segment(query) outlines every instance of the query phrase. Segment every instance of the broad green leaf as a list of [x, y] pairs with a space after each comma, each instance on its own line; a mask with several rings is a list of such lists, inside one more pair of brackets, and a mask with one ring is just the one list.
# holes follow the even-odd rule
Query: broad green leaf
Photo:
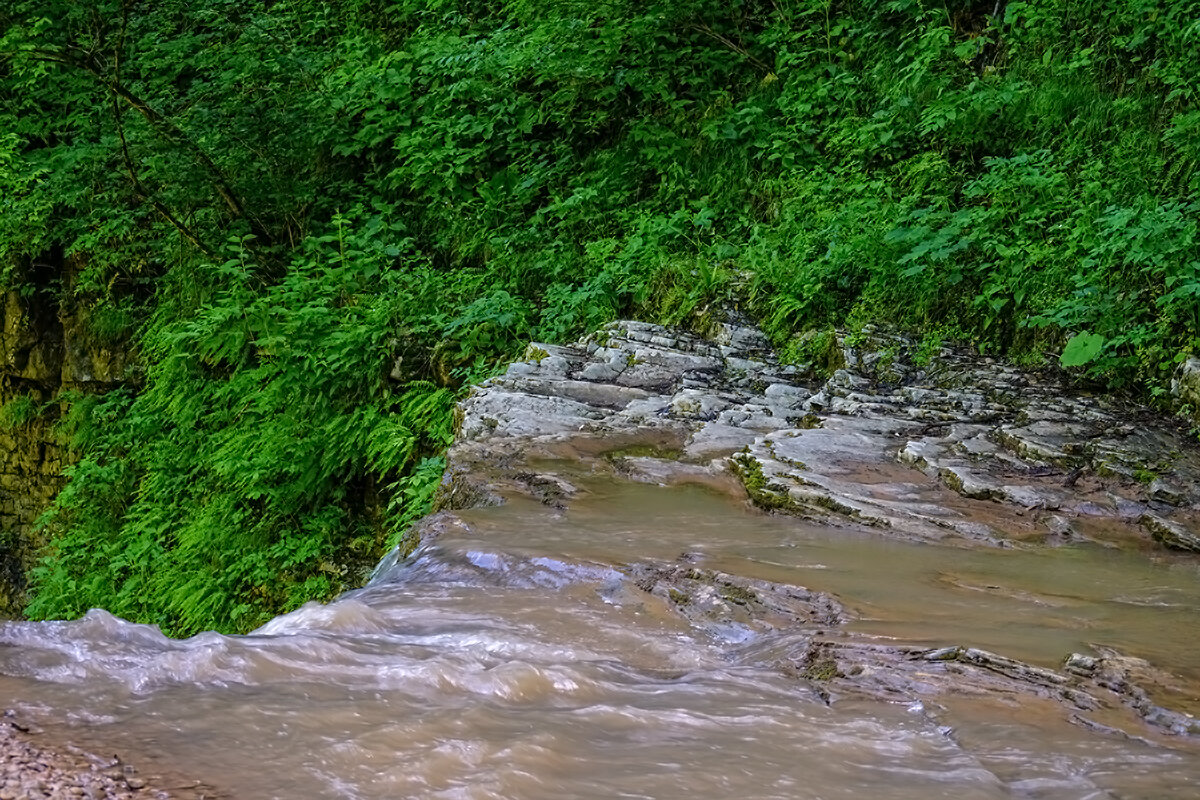
[[1104, 337], [1098, 334], [1086, 333], [1080, 333], [1069, 339], [1060, 357], [1060, 363], [1065, 367], [1075, 367], [1084, 365], [1094, 360], [1104, 347], [1105, 341]]

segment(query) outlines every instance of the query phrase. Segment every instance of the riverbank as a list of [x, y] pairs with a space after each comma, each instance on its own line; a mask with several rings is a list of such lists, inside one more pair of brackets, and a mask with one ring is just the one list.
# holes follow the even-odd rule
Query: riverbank
[[75, 743], [76, 737], [46, 730], [9, 710], [0, 719], [0, 800], [169, 800], [228, 800], [228, 796], [199, 782], [162, 774], [142, 775], [134, 765], [126, 763], [117, 755], [99, 755], [94, 745], [85, 749]]
[[528, 461], [565, 454], [612, 464], [630, 479], [661, 482], [723, 481], [736, 474], [752, 502], [767, 510], [834, 527], [867, 530], [890, 537], [967, 546], [1033, 546], [1083, 540], [1123, 547], [1200, 553], [1200, 446], [1179, 422], [1114, 397], [1080, 391], [1053, 371], [1033, 371], [947, 345], [924, 353], [918, 342], [883, 332], [831, 337], [808, 364], [780, 364], [762, 333], [744, 320], [730, 319], [711, 340], [661, 326], [631, 321], [614, 323], [573, 346], [531, 345], [526, 358], [475, 391], [462, 405], [463, 420], [441, 499], [445, 507], [501, 502], [503, 493], [563, 494], [553, 479], [529, 475]]
[[[439, 504], [449, 512], [528, 499], [565, 511], [579, 495], [580, 476], [590, 473], [661, 485], [701, 484], [741, 494], [762, 510], [826, 528], [954, 548], [1026, 550], [1082, 545], [1125, 551], [1159, 563], [1189, 563], [1200, 550], [1200, 447], [1179, 424], [1135, 405], [1079, 391], [1051, 372], [1029, 370], [947, 346], [922, 354], [915, 342], [882, 331], [831, 338], [818, 363], [781, 365], [761, 331], [733, 316], [710, 339], [634, 320], [615, 323], [572, 346], [531, 345], [525, 358], [463, 401], [461, 434], [450, 455]], [[1166, 690], [1174, 681], [1148, 661], [1091, 641], [1086, 652], [1061, 653], [1054, 665], [1034, 665], [963, 642], [934, 647], [860, 640], [817, 632], [781, 666], [814, 683], [818, 693], [916, 702], [931, 695], [971, 694], [1055, 700], [1074, 724], [1132, 737], [1200, 735], [1194, 692]], [[751, 586], [732, 575], [706, 577], [688, 553], [677, 563], [655, 566], [646, 589], [694, 624], [741, 624], [770, 617], [801, 587]], [[845, 620], [788, 609], [784, 628], [835, 628]], [[416, 538], [426, 542], [456, 524], [452, 515], [425, 521]], [[1115, 723], [1080, 715], [1103, 710]]]
[[[388, 800], [395, 797], [688, 798], [717, 785], [730, 796], [791, 800], [802, 785], [828, 798], [1173, 796], [1200, 782], [1200, 679], [1193, 646], [1200, 607], [1200, 563], [1187, 538], [1195, 533], [1200, 447], [1171, 421], [1038, 373], [948, 347], [928, 354], [895, 336], [831, 340], [820, 365], [781, 364], [760, 330], [731, 316], [711, 338], [640, 322], [617, 322], [570, 346], [530, 345], [527, 357], [465, 398], [434, 513], [424, 518], [363, 589], [278, 617], [245, 637], [206, 633], [180, 640], [96, 609], [77, 621], [0, 625], [0, 694], [41, 720], [74, 720], [63, 740], [87, 751], [128, 755], [79, 767], [123, 777], [126, 759], [146, 778], [133, 798], [178, 785], [207, 798], [195, 784], [152, 778], [158, 764], [218, 780], [239, 796]], [[20, 775], [71, 749], [42, 732]], [[83, 733], [106, 744], [98, 751], [69, 737]]]

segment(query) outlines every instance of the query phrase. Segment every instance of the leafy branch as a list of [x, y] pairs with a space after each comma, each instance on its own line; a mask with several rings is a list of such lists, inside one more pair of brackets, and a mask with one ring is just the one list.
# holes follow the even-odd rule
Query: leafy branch
[[698, 32], [718, 42], [730, 50], [740, 55], [756, 67], [766, 73], [772, 73], [772, 67], [754, 55], [741, 45], [715, 30], [708, 23], [689, 23], [686, 27], [691, 30]]
[[[199, 250], [211, 259], [215, 257], [214, 252], [204, 244], [197, 234], [185, 224], [145, 186], [131, 157], [122, 118], [122, 105], [114, 91], [112, 101], [115, 126], [125, 167], [134, 191], [157, 210], [162, 217]], [[118, 44], [114, 49], [113, 60], [113, 84], [120, 84], [121, 58], [124, 48], [128, 25], [128, 0], [122, 3], [122, 21]]]
[[[204, 149], [168, 118], [122, 83], [116, 75], [111, 78], [106, 77], [103, 65], [95, 53], [68, 46], [60, 49], [23, 48], [16, 51], [0, 52], [0, 57], [24, 57], [39, 61], [67, 66], [88, 75], [114, 96], [114, 102], [119, 99], [142, 116], [154, 131], [168, 142], [189, 151], [207, 175], [214, 189], [233, 217], [247, 220], [259, 241], [267, 243], [271, 238], [258, 219], [247, 215], [244, 204], [221, 169]], [[81, 55], [72, 54], [71, 50], [77, 50]]]

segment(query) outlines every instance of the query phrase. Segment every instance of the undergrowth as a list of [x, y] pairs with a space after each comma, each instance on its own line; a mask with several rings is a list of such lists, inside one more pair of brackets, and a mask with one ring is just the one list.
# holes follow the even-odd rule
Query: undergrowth
[[429, 504], [452, 433], [451, 407], [460, 389], [534, 341], [562, 341], [624, 314], [704, 328], [735, 287], [772, 337], [797, 358], [819, 356], [821, 339], [793, 340], [801, 330], [883, 322], [922, 332], [930, 359], [949, 334], [1031, 363], [1049, 358], [1114, 387], [1159, 396], [1176, 364], [1200, 348], [1200, 112], [1195, 57], [1200, 48], [1198, 1], [792, 0], [547, 0], [239, 3], [232, 0], [12, 0], [0, 13], [0, 285], [26, 298], [52, 290], [95, 319], [95, 337], [136, 349], [138, 367], [125, 388], [102, 397], [72, 395], [59, 425], [79, 461], [45, 523], [53, 543], [33, 577], [32, 617], [75, 616], [96, 605], [181, 635], [209, 627], [247, 631], [275, 612], [346, 589]]

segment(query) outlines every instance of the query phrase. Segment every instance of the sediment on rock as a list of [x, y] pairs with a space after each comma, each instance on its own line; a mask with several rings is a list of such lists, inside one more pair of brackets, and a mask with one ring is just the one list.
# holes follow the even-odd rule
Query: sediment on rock
[[[776, 667], [809, 683], [826, 703], [848, 698], [866, 698], [896, 702], [916, 702], [954, 694], [1016, 698], [1035, 697], [1055, 701], [1068, 710], [1071, 723], [1137, 738], [1142, 732], [1135, 723], [1139, 721], [1155, 734], [1170, 736], [1200, 736], [1200, 720], [1156, 703], [1152, 693], [1172, 690], [1174, 681], [1145, 660], [1126, 656], [1110, 648], [1095, 646], [1096, 655], [1069, 653], [1058, 669], [1045, 668], [971, 646], [918, 647], [876, 642], [848, 633], [843, 626], [853, 618], [835, 597], [801, 587], [756, 580], [691, 565], [687, 553], [675, 564], [636, 563], [624, 569], [637, 586], [696, 627], [733, 644], [774, 636], [788, 642]], [[1115, 711], [1118, 727], [1095, 720], [1100, 713], [1111, 720]]]
[[757, 632], [815, 626], [819, 627], [840, 625], [846, 621], [846, 615], [840, 603], [831, 596], [801, 587], [750, 579], [714, 570], [681, 564], [635, 563], [626, 568], [636, 587], [667, 603], [671, 609], [697, 627], [720, 630], [726, 636], [734, 629]]
[[[811, 662], [828, 663], [827, 674], [821, 678], [826, 695], [863, 696], [894, 700], [918, 700], [944, 694], [956, 694], [1033, 696], [1056, 700], [1075, 712], [1067, 718], [1083, 726], [1102, 725], [1084, 715], [1123, 710], [1163, 736], [1200, 736], [1200, 721], [1187, 714], [1165, 708], [1154, 702], [1149, 689], [1164, 678], [1145, 660], [1125, 656], [1111, 649], [1098, 648], [1100, 655], [1067, 654], [1060, 670], [1047, 669], [977, 648], [954, 646], [928, 649], [869, 644], [848, 639], [819, 639], [793, 661], [795, 670], [804, 677]], [[1138, 730], [1126, 724], [1126, 729], [1109, 727], [1112, 731], [1137, 736]]]

